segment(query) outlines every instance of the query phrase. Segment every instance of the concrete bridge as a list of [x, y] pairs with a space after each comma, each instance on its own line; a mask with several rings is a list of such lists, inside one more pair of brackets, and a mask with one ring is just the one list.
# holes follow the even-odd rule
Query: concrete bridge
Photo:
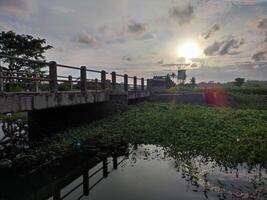
[[[21, 112], [28, 112], [29, 128], [30, 132], [46, 132], [50, 128], [70, 123], [89, 120], [90, 121], [111, 113], [117, 111], [126, 110], [129, 102], [141, 100], [150, 96], [149, 81], [135, 76], [130, 76], [127, 74], [119, 74], [115, 72], [108, 73], [104, 70], [100, 70], [90, 69], [85, 66], [78, 67], [59, 64], [53, 61], [49, 62], [45, 62], [14, 57], [0, 54], [0, 59], [4, 60], [14, 60], [14, 62], [19, 62], [23, 64], [25, 70], [10, 70], [0, 65], [0, 113]], [[41, 68], [47, 71], [48, 73], [41, 72]]]
[[[85, 66], [78, 67], [59, 64], [53, 61], [51, 62], [44, 62], [19, 58], [0, 54], [0, 58], [5, 59], [12, 59], [16, 61], [21, 61], [27, 64], [32, 63], [37, 64], [33, 70], [34, 71], [13, 71], [0, 67], [0, 113], [30, 111], [67, 106], [102, 102], [106, 102], [110, 100], [110, 95], [118, 94], [127, 96], [127, 99], [132, 100], [149, 96], [148, 88], [144, 78], [139, 78], [135, 76], [131, 77], [126, 74], [122, 75], [115, 72], [108, 73], [103, 70], [99, 71], [90, 69]], [[81, 76], [75, 77], [71, 75], [59, 75], [60, 68], [74, 71], [72, 73], [77, 73]], [[42, 75], [40, 71], [40, 67], [48, 69], [48, 75]], [[91, 77], [97, 77], [99, 75], [101, 80]], [[123, 79], [118, 83], [118, 78]], [[88, 73], [90, 73], [90, 78], [88, 77]]]

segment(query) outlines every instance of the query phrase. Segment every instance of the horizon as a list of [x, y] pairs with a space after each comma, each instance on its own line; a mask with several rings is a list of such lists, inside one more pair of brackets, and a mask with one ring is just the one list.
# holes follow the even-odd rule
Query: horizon
[[19, 34], [27, 34], [46, 39], [47, 43], [55, 47], [46, 54], [47, 60], [54, 60], [60, 63], [78, 66], [84, 65], [100, 69], [104, 68], [110, 72], [114, 70], [120, 73], [127, 73], [148, 78], [158, 75], [165, 75], [172, 72], [177, 72], [177, 67], [171, 64], [182, 63], [190, 64], [187, 71], [188, 80], [194, 76], [198, 83], [212, 81], [224, 83], [233, 81], [236, 77], [241, 77], [247, 80], [256, 80], [267, 81], [267, 42], [266, 38], [267, 28], [267, 0], [261, 0], [250, 1], [230, 0], [222, 1], [218, 0], [172, 1], [125, 1], [121, 0], [111, 1], [67, 1], [63, 2], [59, 1], [21, 0], [15, 1], [1, 0], [0, 5], [0, 31], [7, 31], [11, 30]]

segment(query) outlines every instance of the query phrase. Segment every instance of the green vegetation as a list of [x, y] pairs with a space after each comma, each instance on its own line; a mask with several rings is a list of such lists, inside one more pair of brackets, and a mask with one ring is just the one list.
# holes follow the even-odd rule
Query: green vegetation
[[228, 87], [224, 88], [225, 91], [230, 94], [235, 94], [252, 95], [267, 95], [267, 87]]
[[5, 120], [14, 120], [18, 119], [27, 120], [27, 113], [25, 112], [17, 112], [19, 113], [14, 113], [11, 115], [0, 114], [0, 121]]
[[165, 92], [168, 93], [200, 93], [203, 91], [199, 88], [189, 87], [184, 87], [174, 86], [176, 87], [172, 87], [168, 89], [167, 88]]
[[55, 142], [39, 152], [50, 151], [55, 155], [68, 152], [75, 142], [83, 143], [88, 140], [94, 140], [111, 144], [122, 140], [134, 144], [154, 144], [169, 148], [174, 156], [182, 154], [191, 157], [199, 155], [215, 160], [219, 163], [233, 166], [245, 162], [250, 165], [260, 164], [267, 168], [267, 112], [258, 110], [248, 109], [244, 110], [227, 108], [216, 108], [200, 106], [167, 104], [159, 103], [144, 103], [143, 105], [131, 106], [128, 112], [122, 113], [116, 115], [70, 131], [60, 137], [60, 141]]
[[224, 89], [226, 93], [234, 97], [235, 100], [232, 106], [236, 107], [237, 108], [244, 108], [263, 109], [267, 110], [267, 87], [226, 87]]
[[167, 89], [165, 92], [168, 93], [193, 93], [212, 92], [221, 93], [225, 94], [230, 95], [229, 101], [230, 99], [229, 106], [231, 106], [236, 108], [245, 109], [249, 108], [256, 109], [267, 109], [267, 87], [263, 86], [254, 87], [250, 86], [238, 87], [231, 86], [233, 87], [226, 87], [217, 89], [215, 88], [204, 90], [199, 88], [195, 88], [187, 86], [181, 87], [178, 86]]
[[[267, 95], [267, 87], [224, 87], [219, 91], [224, 91], [225, 93], [235, 95], [235, 94], [244, 95]], [[199, 88], [192, 87], [186, 86], [182, 87], [180, 86], [176, 86], [166, 90], [165, 92], [170, 93], [198, 93], [203, 92], [203, 89]]]

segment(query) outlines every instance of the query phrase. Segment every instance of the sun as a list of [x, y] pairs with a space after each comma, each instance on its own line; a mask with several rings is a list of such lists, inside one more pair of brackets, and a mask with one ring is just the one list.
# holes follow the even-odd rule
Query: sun
[[201, 51], [198, 45], [199, 44], [197, 44], [193, 42], [189, 42], [184, 44], [179, 48], [179, 52], [178, 52], [180, 57], [184, 57], [187, 60], [193, 58], [199, 57], [201, 53]]

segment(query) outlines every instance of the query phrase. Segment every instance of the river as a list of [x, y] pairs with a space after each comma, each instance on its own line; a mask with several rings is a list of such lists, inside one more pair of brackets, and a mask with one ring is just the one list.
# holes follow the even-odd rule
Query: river
[[[266, 170], [257, 166], [253, 168], [248, 168], [245, 164], [232, 168], [220, 165], [216, 162], [200, 156], [194, 158], [186, 159], [170, 156], [167, 149], [153, 145], [142, 145], [134, 146], [128, 145], [122, 147], [120, 152], [116, 157], [108, 155], [104, 160], [94, 159], [94, 155], [90, 157], [84, 156], [80, 162], [73, 157], [68, 160], [65, 160], [68, 164], [57, 165], [52, 168], [42, 170], [36, 174], [29, 175], [22, 177], [13, 177], [8, 176], [4, 179], [0, 180], [0, 199], [28, 199], [56, 199], [59, 195], [62, 199], [107, 200], [119, 200], [154, 199], [152, 200], [173, 199], [193, 200], [206, 199], [247, 199], [264, 199], [263, 194], [267, 192], [266, 181], [267, 179]], [[82, 180], [86, 180], [86, 173], [90, 177], [88, 182]], [[13, 192], [16, 187], [16, 193]]]

